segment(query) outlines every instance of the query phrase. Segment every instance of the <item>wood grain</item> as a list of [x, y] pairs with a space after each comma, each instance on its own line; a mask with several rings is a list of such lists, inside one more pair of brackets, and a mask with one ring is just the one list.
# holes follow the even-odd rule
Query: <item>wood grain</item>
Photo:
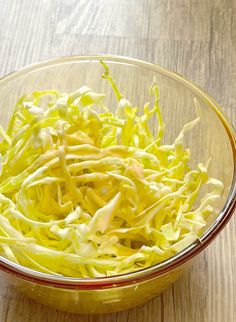
[[[135, 57], [162, 65], [184, 75], [204, 88], [222, 105], [235, 125], [236, 122], [236, 0], [85, 0], [0, 0], [0, 77], [30, 63], [58, 56], [77, 54], [110, 53]], [[236, 310], [236, 221], [233, 217], [230, 222], [221, 234], [206, 250], [188, 273], [161, 296], [143, 305], [124, 312], [97, 316], [83, 316], [59, 312], [36, 303], [13, 290], [4, 280], [0, 278], [0, 322], [68, 322], [72, 321], [89, 322], [150, 322], [154, 321], [169, 322], [235, 322]]]

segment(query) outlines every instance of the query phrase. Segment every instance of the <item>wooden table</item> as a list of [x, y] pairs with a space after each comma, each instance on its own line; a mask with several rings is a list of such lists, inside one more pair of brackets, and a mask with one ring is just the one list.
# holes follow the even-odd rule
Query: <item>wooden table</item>
[[[185, 76], [198, 84], [211, 94], [224, 108], [236, 125], [236, 0], [73, 0], [0, 0], [0, 77], [28, 64], [58, 56], [79, 54], [110, 53], [135, 57], [165, 66]], [[143, 305], [124, 312], [98, 316], [83, 316], [59, 312], [36, 303], [15, 291], [1, 278], [0, 283], [0, 322], [64, 322], [75, 321], [144, 322], [158, 321], [167, 322], [235, 322], [236, 309], [236, 221], [233, 217], [230, 222], [220, 235], [201, 256], [189, 272], [161, 296]]]

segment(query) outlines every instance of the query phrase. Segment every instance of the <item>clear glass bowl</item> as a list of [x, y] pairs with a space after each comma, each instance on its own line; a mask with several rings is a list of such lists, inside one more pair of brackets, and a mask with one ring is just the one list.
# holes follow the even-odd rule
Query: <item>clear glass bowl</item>
[[[30, 66], [9, 75], [0, 80], [0, 114], [1, 124], [6, 126], [15, 104], [22, 95], [35, 90], [54, 89], [70, 93], [85, 84], [97, 91], [108, 93], [107, 102], [108, 107], [115, 106], [114, 97], [106, 81], [101, 79], [103, 68], [99, 62], [100, 58], [107, 63], [113, 76], [124, 95], [134, 104], [141, 106], [150, 99], [148, 91], [155, 76], [159, 87], [160, 103], [167, 129], [165, 138], [165, 142], [172, 142], [183, 125], [196, 117], [194, 98], [198, 100], [201, 107], [201, 122], [196, 128], [187, 134], [185, 140], [186, 144], [191, 150], [193, 163], [205, 161], [212, 155], [210, 174], [224, 182], [225, 189], [221, 199], [218, 204], [218, 218], [210, 218], [206, 228], [202, 233], [201, 238], [179, 253], [163, 262], [139, 271], [119, 276], [91, 279], [84, 279], [52, 276], [19, 266], [0, 256], [0, 268], [3, 274], [10, 282], [32, 298], [61, 310], [84, 313], [102, 313], [122, 310], [139, 304], [159, 294], [178, 278], [191, 263], [194, 257], [206, 247], [225, 225], [234, 211], [236, 200], [235, 160], [236, 156], [235, 133], [230, 123], [220, 107], [213, 99], [198, 87], [177, 74], [169, 71], [159, 66], [130, 58], [110, 56], [77, 56], [56, 59]], [[155, 133], [156, 127], [155, 120], [152, 125]]]

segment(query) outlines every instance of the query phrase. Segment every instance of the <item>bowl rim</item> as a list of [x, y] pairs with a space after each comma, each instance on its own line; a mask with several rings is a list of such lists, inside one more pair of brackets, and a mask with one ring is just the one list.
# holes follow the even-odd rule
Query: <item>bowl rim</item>
[[224, 206], [215, 220], [209, 228], [204, 232], [202, 236], [180, 252], [162, 262], [137, 271], [113, 276], [92, 278], [75, 278], [43, 273], [14, 263], [0, 256], [0, 269], [5, 272], [28, 281], [43, 285], [69, 289], [94, 290], [124, 286], [154, 278], [165, 274], [188, 261], [202, 251], [214, 239], [227, 223], [232, 215], [236, 207], [236, 133], [230, 121], [218, 103], [196, 84], [184, 78], [183, 76], [157, 64], [150, 63], [145, 61], [125, 56], [97, 54], [99, 55], [87, 55], [63, 56], [36, 63], [31, 64], [0, 78], [0, 86], [6, 82], [28, 73], [55, 65], [67, 63], [80, 62], [85, 61], [89, 62], [103, 60], [107, 62], [114, 62], [132, 65], [149, 69], [175, 80], [201, 95], [211, 108], [216, 113], [225, 129], [231, 145], [234, 164], [234, 173], [229, 193]]

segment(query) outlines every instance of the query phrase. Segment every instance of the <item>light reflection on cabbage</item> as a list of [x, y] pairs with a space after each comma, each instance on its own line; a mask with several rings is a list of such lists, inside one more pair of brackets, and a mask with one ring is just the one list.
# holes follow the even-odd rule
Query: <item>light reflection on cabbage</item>
[[[105, 71], [103, 78], [108, 80], [118, 100], [118, 105], [114, 115], [104, 104], [105, 94], [96, 93], [85, 85], [72, 94], [61, 94], [56, 91], [47, 91], [35, 92], [21, 98], [16, 106], [6, 132], [1, 128], [0, 132], [2, 139], [0, 144], [1, 158], [0, 203], [0, 249], [3, 256], [14, 262], [46, 273], [77, 277], [94, 277], [114, 275], [134, 271], [161, 262], [187, 246], [197, 238], [199, 232], [206, 224], [208, 216], [214, 213], [214, 203], [222, 193], [223, 185], [220, 181], [208, 177], [208, 164], [199, 163], [195, 170], [189, 167], [190, 151], [184, 148], [183, 141], [185, 132], [192, 129], [200, 120], [199, 116], [190, 123], [186, 124], [172, 145], [162, 145], [165, 126], [158, 103], [158, 88], [154, 81], [149, 94], [154, 97], [154, 107], [147, 103], [141, 112], [121, 95], [106, 66], [102, 61]], [[156, 114], [158, 122], [157, 136], [153, 135], [147, 123]], [[202, 197], [200, 203], [196, 203], [202, 185], [209, 185], [210, 191]], [[42, 99], [50, 97], [46, 110], [42, 108]], [[194, 105], [199, 109], [197, 100]]]

